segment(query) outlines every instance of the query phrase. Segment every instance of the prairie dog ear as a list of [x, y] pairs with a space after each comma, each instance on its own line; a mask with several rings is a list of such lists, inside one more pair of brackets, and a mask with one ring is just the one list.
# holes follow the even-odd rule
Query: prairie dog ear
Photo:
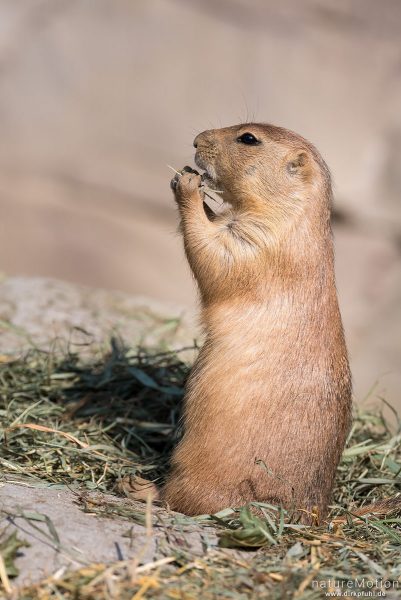
[[290, 175], [295, 175], [303, 172], [308, 165], [309, 164], [309, 160], [308, 156], [306, 152], [301, 150], [296, 152], [288, 158], [286, 167], [287, 171]]

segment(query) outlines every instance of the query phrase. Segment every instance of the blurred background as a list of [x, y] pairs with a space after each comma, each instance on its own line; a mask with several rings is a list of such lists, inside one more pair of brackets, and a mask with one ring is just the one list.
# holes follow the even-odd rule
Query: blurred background
[[192, 141], [196, 133], [207, 128], [230, 125], [246, 119], [271, 122], [297, 131], [317, 145], [332, 170], [335, 187], [335, 233], [338, 287], [353, 370], [357, 398], [362, 399], [376, 382], [373, 396], [383, 396], [401, 409], [401, 201], [401, 2], [393, 0], [189, 0], [0, 0], [0, 269], [4, 275], [43, 276], [146, 296], [194, 310], [197, 296], [176, 231], [177, 219], [169, 187], [169, 164], [177, 168], [193, 163]]

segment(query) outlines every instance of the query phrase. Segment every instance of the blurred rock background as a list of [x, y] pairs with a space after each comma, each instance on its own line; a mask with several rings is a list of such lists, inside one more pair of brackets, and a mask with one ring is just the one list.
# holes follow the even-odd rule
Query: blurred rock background
[[336, 208], [335, 230], [339, 294], [351, 356], [357, 398], [362, 399], [377, 380], [374, 396], [383, 396], [401, 409], [401, 266], [401, 3], [397, 0], [268, 0], [0, 0], [0, 270], [7, 275], [53, 277], [108, 289], [115, 289], [194, 309], [197, 297], [175, 229], [177, 220], [169, 188], [170, 173], [167, 163], [178, 168], [193, 161], [192, 138], [201, 130], [249, 119], [272, 122], [295, 130], [315, 143], [331, 167], [335, 184]]

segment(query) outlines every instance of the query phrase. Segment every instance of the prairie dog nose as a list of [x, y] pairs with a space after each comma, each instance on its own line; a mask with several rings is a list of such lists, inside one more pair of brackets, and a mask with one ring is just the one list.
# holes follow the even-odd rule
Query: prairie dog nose
[[202, 141], [205, 144], [210, 143], [212, 138], [212, 131], [210, 130], [206, 130], [197, 135], [194, 140], [193, 145], [197, 149], [198, 145], [202, 145]]

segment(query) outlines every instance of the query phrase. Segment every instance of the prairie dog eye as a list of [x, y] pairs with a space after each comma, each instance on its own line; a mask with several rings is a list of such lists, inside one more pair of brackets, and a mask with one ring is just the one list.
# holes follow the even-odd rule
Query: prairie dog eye
[[261, 143], [261, 141], [257, 139], [254, 135], [248, 132], [246, 132], [237, 138], [237, 142], [249, 145], [257, 145]]

